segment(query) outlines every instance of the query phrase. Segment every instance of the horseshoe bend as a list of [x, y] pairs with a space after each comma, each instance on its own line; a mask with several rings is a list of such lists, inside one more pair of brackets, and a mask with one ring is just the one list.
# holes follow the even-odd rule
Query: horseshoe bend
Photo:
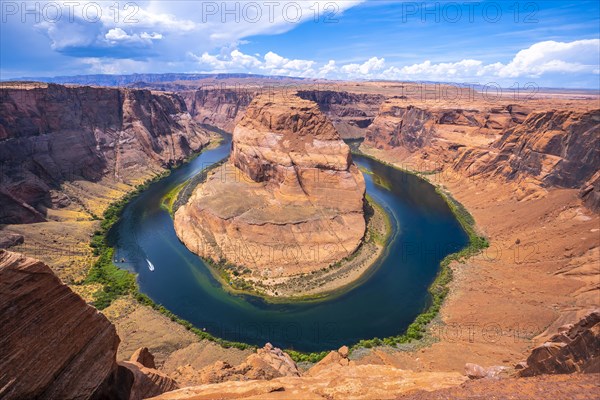
[[[208, 173], [207, 179], [196, 187], [188, 202], [177, 211], [174, 218], [177, 235], [189, 249], [234, 275], [238, 286], [253, 287], [270, 295], [299, 295], [330, 290], [337, 286], [335, 281], [323, 279], [323, 274], [333, 275], [341, 266], [340, 262], [356, 253], [363, 243], [367, 229], [365, 217], [365, 182], [361, 172], [353, 162], [349, 146], [345, 144], [329, 119], [322, 114], [316, 103], [302, 99], [295, 94], [280, 94], [263, 94], [255, 98], [233, 132], [231, 155], [227, 161]], [[360, 267], [355, 261], [349, 277], [358, 278], [368, 263], [363, 261]], [[372, 264], [380, 249], [373, 249], [367, 257]], [[341, 279], [340, 286], [349, 283], [347, 279]]]

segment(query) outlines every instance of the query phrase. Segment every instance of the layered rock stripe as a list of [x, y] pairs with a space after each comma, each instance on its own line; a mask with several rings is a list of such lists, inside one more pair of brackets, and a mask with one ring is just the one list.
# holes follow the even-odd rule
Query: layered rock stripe
[[325, 268], [351, 254], [358, 248], [365, 233], [366, 226], [363, 210], [365, 183], [361, 173], [352, 161], [349, 147], [344, 143], [330, 121], [322, 114], [315, 103], [292, 96], [276, 96], [265, 95], [255, 98], [234, 131], [231, 156], [227, 163], [209, 175], [206, 182], [198, 186], [187, 205], [180, 208], [175, 215], [176, 232], [187, 247], [201, 256], [246, 267], [269, 276], [287, 276]]

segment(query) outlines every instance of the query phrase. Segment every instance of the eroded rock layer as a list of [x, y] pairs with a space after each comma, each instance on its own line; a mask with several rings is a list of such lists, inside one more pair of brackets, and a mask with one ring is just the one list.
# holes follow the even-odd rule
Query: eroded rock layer
[[366, 228], [363, 210], [365, 187], [364, 178], [352, 161], [349, 148], [341, 139], [332, 124], [319, 110], [315, 103], [290, 95], [263, 95], [255, 99], [234, 131], [230, 161], [209, 174], [206, 182], [198, 186], [187, 205], [180, 208], [175, 215], [175, 225], [178, 236], [191, 250], [202, 256], [246, 267], [265, 276], [289, 276], [327, 267], [353, 253], [360, 244]]
[[[530, 114], [523, 123], [503, 132], [503, 136], [488, 149], [465, 150], [457, 162], [454, 168], [467, 170], [470, 175], [490, 173], [512, 181], [528, 177], [532, 178], [544, 186], [556, 186], [568, 188], [578, 188], [592, 186], [588, 193], [593, 191], [593, 177], [600, 168], [600, 109], [586, 112], [566, 111], [550, 111]], [[590, 206], [596, 202], [593, 196], [590, 200]]]
[[208, 143], [208, 135], [188, 114], [184, 101], [176, 95], [139, 90], [65, 86], [61, 85], [17, 82], [0, 84], [0, 223], [27, 223], [44, 221], [49, 208], [63, 208], [80, 203], [74, 190], [64, 190], [63, 184], [77, 181], [98, 182], [104, 179], [127, 184], [137, 183], [164, 168], [182, 161]]
[[[222, 88], [210, 87], [193, 91], [185, 90], [178, 93], [185, 101], [188, 109], [194, 120], [200, 123], [215, 126], [228, 132], [232, 131], [243, 116], [254, 97], [261, 94], [274, 95], [279, 94], [292, 95], [292, 89], [284, 86], [280, 87], [266, 87], [262, 88], [254, 87]], [[298, 97], [316, 102], [320, 109], [331, 121], [342, 138], [349, 139], [364, 138], [366, 130], [372, 123], [385, 96], [377, 94], [361, 94], [332, 90], [336, 88], [313, 89], [308, 85], [307, 88], [298, 92]]]
[[4, 399], [87, 399], [102, 388], [104, 381], [117, 372], [116, 354], [119, 340], [114, 327], [106, 318], [63, 284], [44, 263], [18, 254], [0, 250], [0, 326], [2, 330], [0, 337], [0, 396]]

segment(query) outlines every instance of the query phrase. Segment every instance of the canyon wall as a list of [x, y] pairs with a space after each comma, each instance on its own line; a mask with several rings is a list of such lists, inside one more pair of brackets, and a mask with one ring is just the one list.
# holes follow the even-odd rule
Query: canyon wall
[[39, 261], [0, 249], [0, 324], [2, 331], [0, 338], [0, 369], [0, 397], [4, 399], [81, 399], [90, 398], [110, 376], [117, 373], [116, 353], [119, 342], [114, 326], [97, 310], [88, 305], [57, 278], [48, 267]]
[[366, 132], [365, 144], [374, 148], [387, 150], [399, 148], [412, 152], [431, 144], [440, 134], [445, 129], [454, 128], [457, 133], [467, 134], [476, 133], [482, 135], [493, 135], [524, 121], [529, 112], [525, 107], [514, 105], [502, 105], [474, 106], [470, 108], [461, 108], [451, 107], [434, 102], [429, 103], [412, 102], [405, 98], [395, 97], [384, 102], [381, 106], [373, 123]]
[[382, 105], [372, 125], [368, 128], [364, 144], [365, 148], [387, 151], [392, 151], [398, 160], [419, 158], [430, 161], [433, 169], [448, 165], [462, 176], [496, 177], [504, 181], [513, 181], [517, 183], [524, 180], [541, 187], [559, 187], [580, 189], [580, 195], [585, 205], [592, 209], [600, 209], [600, 197], [598, 172], [600, 168], [600, 110], [588, 109], [564, 111], [549, 108], [542, 102], [522, 105], [476, 102], [468, 108], [450, 108], [447, 104], [415, 102], [400, 98], [390, 98]]
[[200, 123], [213, 126], [228, 132], [232, 132], [238, 122], [242, 117], [248, 106], [256, 94], [254, 91], [229, 89], [206, 89], [208, 90], [186, 91], [180, 93], [186, 104], [194, 120]]
[[[465, 149], [454, 166], [455, 169], [467, 171], [469, 175], [489, 174], [493, 176], [499, 176], [507, 180], [517, 180], [531, 178], [541, 185], [547, 187], [557, 186], [567, 188], [578, 188], [593, 185], [592, 178], [600, 169], [600, 109], [586, 112], [566, 111], [532, 112], [523, 123], [504, 131], [502, 137], [492, 144], [490, 149]], [[593, 205], [596, 201], [592, 199], [589, 203]], [[584, 196], [589, 196], [592, 188]]]
[[63, 183], [79, 181], [99, 182], [104, 179], [117, 183], [136, 184], [165, 168], [181, 162], [208, 143], [208, 134], [190, 116], [183, 100], [176, 95], [139, 90], [80, 87], [32, 83], [5, 83], [0, 86], [0, 188], [0, 223], [25, 223], [45, 221], [48, 208], [63, 208], [78, 202], [77, 195], [64, 190]]
[[377, 94], [358, 94], [345, 91], [321, 90], [299, 90], [298, 97], [315, 102], [323, 113], [330, 119], [338, 132], [343, 139], [361, 139], [365, 137], [366, 130], [373, 122], [376, 116], [380, 106], [385, 99], [385, 96]]
[[[296, 96], [295, 92], [290, 89], [274, 87], [266, 87], [264, 88], [246, 89], [242, 88], [204, 89], [193, 91], [183, 91], [179, 93], [184, 99], [191, 114], [197, 122], [217, 127], [231, 133], [243, 116], [252, 99], [260, 94], [287, 99]], [[357, 94], [344, 91], [322, 90], [307, 90], [298, 90], [298, 97], [317, 103], [320, 109], [331, 121], [342, 138], [347, 139], [363, 138], [367, 128], [372, 122], [385, 96], [373, 94]]]

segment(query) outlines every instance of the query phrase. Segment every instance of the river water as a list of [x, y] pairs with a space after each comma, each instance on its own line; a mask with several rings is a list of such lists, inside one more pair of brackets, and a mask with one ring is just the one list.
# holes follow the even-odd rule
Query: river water
[[430, 298], [427, 288], [435, 279], [442, 258], [467, 246], [468, 238], [446, 203], [435, 191], [433, 186], [421, 179], [365, 157], [354, 156], [355, 163], [371, 172], [365, 175], [367, 192], [390, 213], [395, 233], [389, 243], [387, 254], [358, 287], [333, 298], [311, 303], [273, 304], [251, 296], [232, 295], [222, 288], [199, 257], [189, 251], [176, 237], [171, 216], [160, 205], [162, 197], [173, 188], [229, 154], [231, 141], [226, 139], [218, 148], [206, 151], [191, 162], [174, 171], [171, 175], [156, 183], [127, 205], [120, 220], [109, 232], [109, 241], [115, 250], [117, 265], [138, 274], [138, 283], [142, 292], [180, 317], [218, 337], [263, 346], [267, 341], [279, 347], [304, 351], [322, 351], [353, 344], [362, 339], [381, 338], [401, 334], [420, 312], [429, 306]]

